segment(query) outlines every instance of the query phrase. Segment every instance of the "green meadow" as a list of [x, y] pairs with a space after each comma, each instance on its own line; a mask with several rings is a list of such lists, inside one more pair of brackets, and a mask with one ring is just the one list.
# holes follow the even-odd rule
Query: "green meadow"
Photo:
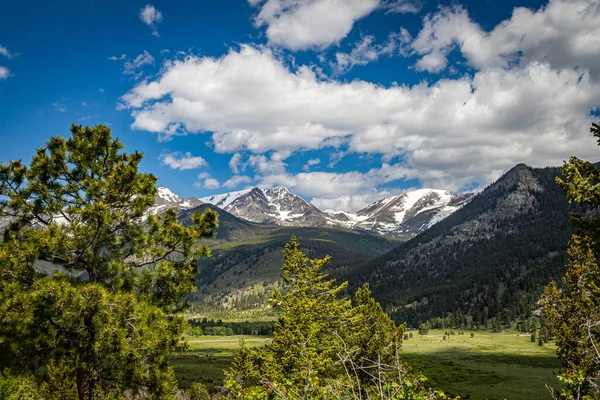
[[[541, 347], [531, 342], [528, 334], [475, 332], [475, 336], [471, 338], [467, 330], [464, 335], [451, 335], [444, 340], [444, 331], [430, 331], [429, 335], [420, 335], [413, 331], [413, 337], [403, 342], [403, 358], [413, 369], [421, 371], [428, 377], [430, 386], [460, 396], [464, 399], [551, 399], [547, 386], [558, 387], [557, 372], [559, 364], [555, 354], [553, 344], [549, 343]], [[187, 338], [190, 348], [187, 352], [172, 356], [171, 360], [181, 385], [186, 386], [195, 381], [202, 382], [215, 391], [223, 382], [224, 374], [239, 347], [239, 340], [243, 338], [249, 347], [262, 346], [269, 343], [270, 338], [257, 336], [200, 336]]]
[[472, 399], [551, 399], [546, 384], [555, 388], [559, 385], [557, 378], [559, 364], [552, 342], [541, 347], [531, 342], [529, 334], [507, 333], [476, 333], [472, 339], [468, 331], [463, 335], [451, 335], [444, 340], [444, 331], [432, 331], [427, 335], [422, 336], [413, 332], [413, 338], [403, 342], [404, 360], [415, 369], [422, 371], [429, 379], [430, 386], [441, 389], [449, 393]]
[[190, 349], [184, 353], [171, 356], [171, 362], [175, 369], [175, 372], [181, 386], [188, 387], [193, 382], [200, 382], [208, 386], [209, 389], [215, 390], [222, 385], [224, 377], [224, 370], [228, 369], [230, 364], [239, 348], [240, 339], [244, 339], [246, 346], [250, 347], [263, 346], [270, 341], [270, 337], [242, 335], [235, 335], [231, 336], [208, 336], [186, 337]]

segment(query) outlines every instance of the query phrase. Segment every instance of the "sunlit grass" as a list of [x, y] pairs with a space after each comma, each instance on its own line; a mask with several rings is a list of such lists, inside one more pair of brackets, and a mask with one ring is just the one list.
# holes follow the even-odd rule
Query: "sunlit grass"
[[[428, 385], [458, 395], [465, 399], [551, 399], [545, 384], [558, 387], [557, 373], [559, 365], [552, 344], [547, 344], [541, 347], [531, 342], [528, 334], [475, 332], [475, 336], [471, 339], [469, 330], [463, 335], [452, 335], [443, 340], [444, 331], [433, 331], [423, 336], [413, 331], [413, 338], [403, 342], [403, 359], [415, 370], [420, 370], [429, 378]], [[191, 350], [183, 354], [171, 357], [181, 384], [185, 386], [194, 381], [200, 381], [214, 388], [221, 385], [224, 377], [223, 370], [227, 369], [239, 347], [239, 340], [243, 337], [248, 347], [261, 346], [269, 343], [269, 338], [262, 336], [241, 336], [209, 336], [187, 337]]]

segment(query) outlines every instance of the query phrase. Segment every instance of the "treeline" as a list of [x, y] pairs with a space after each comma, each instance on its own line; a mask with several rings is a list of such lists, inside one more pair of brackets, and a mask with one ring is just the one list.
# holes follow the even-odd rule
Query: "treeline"
[[266, 336], [273, 334], [274, 321], [255, 322], [250, 322], [246, 321], [242, 322], [224, 322], [220, 320], [208, 320], [206, 317], [201, 319], [189, 319], [188, 323], [190, 326], [189, 333], [195, 336], [205, 335], [218, 336], [245, 335], [257, 335]]

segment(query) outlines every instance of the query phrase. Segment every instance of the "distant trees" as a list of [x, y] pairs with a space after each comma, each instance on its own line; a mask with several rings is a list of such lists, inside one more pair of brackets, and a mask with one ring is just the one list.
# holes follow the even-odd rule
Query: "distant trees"
[[[559, 378], [564, 386], [559, 397], [567, 399], [596, 399], [600, 397], [600, 306], [600, 272], [597, 262], [600, 239], [600, 173], [594, 164], [572, 157], [563, 167], [564, 179], [555, 179], [569, 201], [577, 203], [584, 212], [572, 215], [571, 222], [575, 229], [570, 243], [565, 271], [560, 287], [553, 282], [546, 288], [543, 299], [544, 311], [556, 340], [557, 354], [562, 364], [562, 373]], [[590, 131], [600, 141], [600, 125], [594, 123]], [[540, 344], [543, 336], [540, 331]]]
[[16, 161], [0, 166], [0, 214], [13, 218], [0, 243], [0, 365], [11, 367], [13, 371], [33, 371], [43, 366], [47, 372], [40, 388], [50, 387], [49, 392], [68, 398], [77, 397], [81, 399], [121, 398], [125, 392], [134, 397], [172, 398], [175, 394], [176, 384], [172, 369], [167, 362], [167, 354], [182, 348], [181, 336], [185, 330], [185, 321], [181, 313], [187, 307], [186, 296], [195, 288], [196, 258], [210, 254], [206, 246], [197, 246], [197, 240], [212, 237], [217, 223], [216, 213], [195, 214], [190, 225], [186, 227], [179, 223], [173, 209], [160, 216], [146, 216], [146, 211], [155, 201], [157, 177], [139, 172], [141, 152], [125, 153], [123, 144], [112, 136], [107, 126], [84, 127], [72, 125], [69, 139], [53, 136], [45, 146], [38, 149], [29, 165]]
[[424, 377], [410, 373], [400, 359], [400, 350], [405, 327], [396, 325], [372, 298], [368, 286], [364, 286], [356, 292], [354, 304], [339, 296], [347, 284], [337, 285], [334, 280], [329, 280], [321, 270], [329, 262], [329, 258], [311, 260], [299, 251], [297, 240], [293, 237], [286, 246], [282, 277], [284, 289], [273, 293], [271, 304], [281, 312], [281, 318], [275, 323], [272, 344], [266, 347], [249, 349], [243, 346], [228, 372], [226, 385], [232, 398], [262, 399], [273, 398], [306, 399], [311, 398], [354, 398], [423, 399], [444, 398], [443, 393], [430, 391], [424, 387]]

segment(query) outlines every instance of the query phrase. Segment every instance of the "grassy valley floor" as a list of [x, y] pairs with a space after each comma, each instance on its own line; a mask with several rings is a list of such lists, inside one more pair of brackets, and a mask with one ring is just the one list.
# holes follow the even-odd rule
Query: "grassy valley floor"
[[[464, 335], [450, 335], [448, 340], [443, 340], [444, 331], [432, 331], [427, 335], [419, 335], [413, 331], [413, 338], [405, 341], [403, 346], [404, 360], [416, 370], [421, 370], [428, 378], [431, 386], [462, 397], [464, 399], [551, 399], [546, 385], [558, 387], [557, 375], [559, 364], [552, 344], [547, 344], [541, 347], [531, 342], [529, 335], [513, 333], [485, 333], [475, 332], [473, 339], [467, 330]], [[213, 389], [221, 385], [224, 377], [223, 370], [227, 369], [239, 347], [239, 339], [244, 338], [247, 346], [261, 346], [269, 343], [269, 337], [253, 336], [202, 336], [189, 338], [190, 350], [183, 354], [173, 356], [171, 360], [181, 385], [186, 386], [195, 381], [203, 382]]]
[[476, 333], [472, 339], [468, 331], [463, 335], [451, 335], [448, 340], [443, 340], [444, 331], [432, 331], [427, 335], [422, 336], [415, 333], [412, 339], [404, 341], [403, 346], [404, 359], [412, 368], [421, 370], [428, 378], [431, 386], [465, 398], [476, 399], [551, 399], [547, 386], [558, 387], [559, 383], [557, 379], [559, 364], [553, 344], [549, 343], [541, 347], [530, 341], [530, 336], [526, 334], [508, 333]]

